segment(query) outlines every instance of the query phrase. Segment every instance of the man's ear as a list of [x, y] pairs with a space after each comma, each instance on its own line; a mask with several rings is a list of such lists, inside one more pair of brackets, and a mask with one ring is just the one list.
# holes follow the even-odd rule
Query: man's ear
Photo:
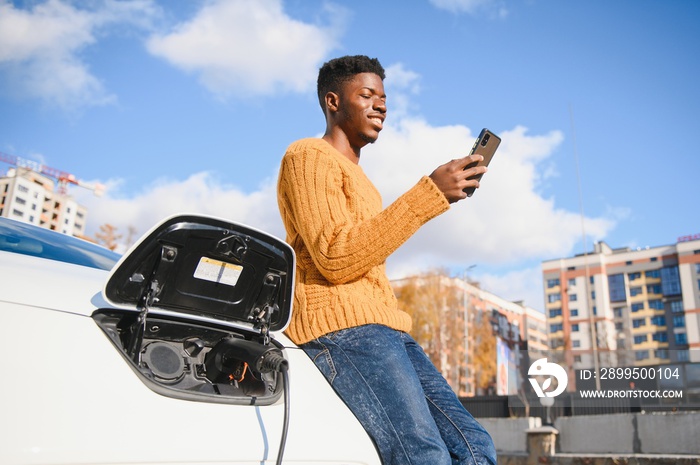
[[339, 95], [334, 92], [327, 92], [325, 95], [324, 100], [327, 111], [332, 112], [337, 112], [339, 107]]

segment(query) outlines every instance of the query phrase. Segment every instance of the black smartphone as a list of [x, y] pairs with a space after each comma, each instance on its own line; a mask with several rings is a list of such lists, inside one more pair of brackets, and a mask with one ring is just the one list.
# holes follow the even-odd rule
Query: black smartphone
[[[501, 141], [500, 137], [484, 127], [476, 140], [471, 150], [470, 154], [479, 154], [483, 156], [483, 161], [471, 163], [464, 167], [464, 171], [476, 166], [488, 166], [496, 151]], [[464, 191], [468, 197], [471, 197], [475, 191], [475, 187], [464, 188]], [[483, 174], [479, 174], [468, 178], [469, 180], [473, 179], [480, 180]]]

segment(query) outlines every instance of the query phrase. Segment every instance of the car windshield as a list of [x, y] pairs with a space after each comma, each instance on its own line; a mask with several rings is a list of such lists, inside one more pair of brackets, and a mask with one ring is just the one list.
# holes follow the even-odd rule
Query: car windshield
[[109, 271], [119, 259], [120, 255], [105, 248], [78, 238], [28, 224], [0, 217], [0, 251], [6, 251], [85, 266]]

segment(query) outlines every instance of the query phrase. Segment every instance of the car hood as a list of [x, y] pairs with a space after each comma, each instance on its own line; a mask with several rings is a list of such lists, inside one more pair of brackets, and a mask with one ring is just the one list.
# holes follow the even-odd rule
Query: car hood
[[105, 299], [114, 306], [166, 316], [201, 320], [261, 332], [285, 330], [290, 320], [294, 281], [295, 259], [293, 249], [282, 240], [250, 227], [219, 218], [190, 214], [168, 217], [147, 233], [125, 254], [112, 270], [103, 291]]

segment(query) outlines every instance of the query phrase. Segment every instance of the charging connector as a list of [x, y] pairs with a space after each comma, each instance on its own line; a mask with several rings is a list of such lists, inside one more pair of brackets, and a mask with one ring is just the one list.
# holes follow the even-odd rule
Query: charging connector
[[242, 363], [246, 363], [252, 370], [260, 373], [279, 372], [282, 378], [284, 393], [284, 421], [277, 461], [277, 465], [281, 464], [284, 452], [289, 424], [289, 391], [288, 362], [284, 357], [280, 349], [271, 345], [249, 340], [234, 338], [228, 338], [219, 342], [209, 353], [206, 361], [207, 375], [212, 381], [223, 374], [232, 373]]
[[261, 373], [278, 372], [286, 371], [288, 364], [280, 349], [271, 345], [265, 345], [258, 342], [232, 337], [220, 341], [207, 356], [206, 363], [207, 377], [213, 382], [234, 372], [242, 362], [247, 363], [251, 370]]

